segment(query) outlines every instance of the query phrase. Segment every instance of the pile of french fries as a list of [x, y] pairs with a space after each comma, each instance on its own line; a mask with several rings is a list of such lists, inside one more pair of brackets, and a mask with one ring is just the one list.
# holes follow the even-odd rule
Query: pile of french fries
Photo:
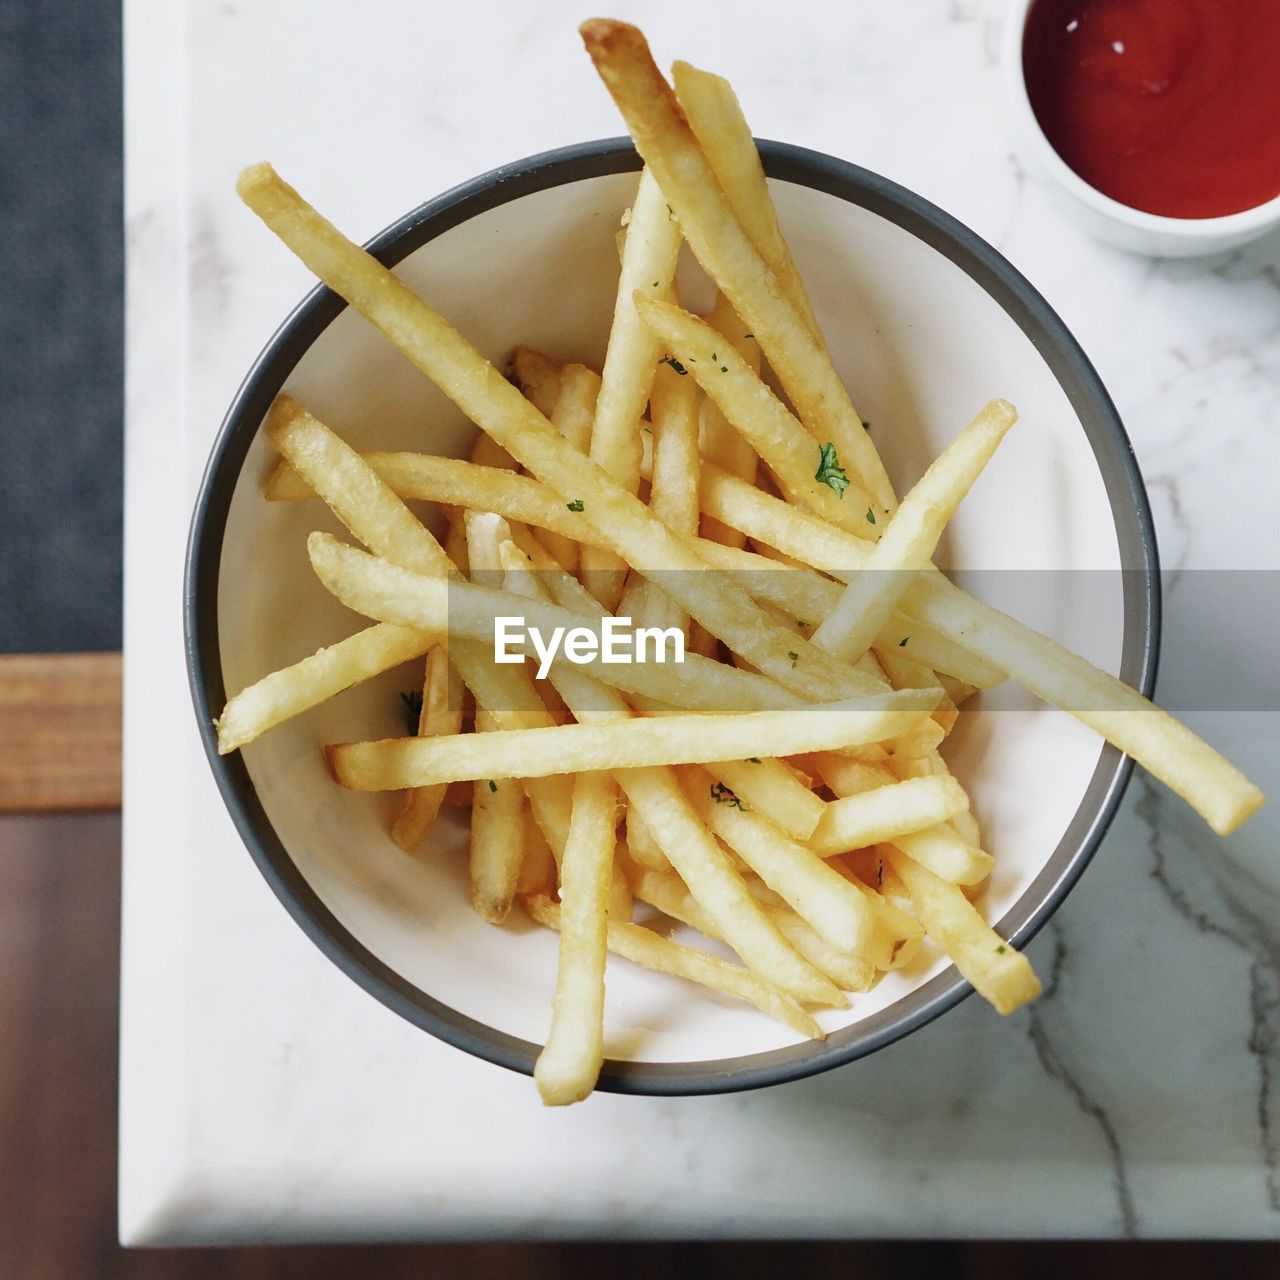
[[[420, 848], [444, 802], [470, 805], [470, 883], [474, 909], [498, 926], [516, 903], [561, 937], [550, 1029], [534, 1075], [546, 1103], [570, 1103], [591, 1093], [602, 1065], [605, 952], [747, 1001], [806, 1037], [822, 1037], [811, 1010], [843, 1006], [932, 941], [1002, 1014], [1039, 993], [1032, 966], [986, 923], [974, 905], [993, 866], [965, 794], [939, 752], [966, 699], [1010, 677], [1091, 726], [1186, 798], [1223, 834], [1259, 808], [1263, 794], [1225, 759], [1129, 687], [952, 585], [931, 563], [942, 529], [1017, 417], [1004, 400], [988, 403], [900, 501], [836, 371], [776, 218], [752, 135], [727, 81], [679, 62], [669, 85], [635, 27], [596, 19], [580, 28], [590, 56], [625, 120], [645, 165], [620, 241], [621, 273], [602, 370], [519, 349], [505, 377], [393, 274], [328, 223], [265, 164], [244, 171], [241, 197], [313, 272], [377, 327], [481, 429], [470, 461], [413, 453], [359, 454], [288, 394], [274, 404], [264, 428], [281, 458], [266, 487], [270, 500], [323, 499], [363, 549], [317, 531], [308, 540], [311, 563], [327, 589], [373, 625], [235, 694], [217, 723], [220, 749], [227, 753], [351, 686], [410, 660], [426, 661], [416, 735], [326, 747], [332, 775], [345, 788], [402, 792], [391, 835], [409, 854]], [[610, 614], [681, 631], [688, 641], [684, 663], [554, 662], [547, 680], [493, 658], [497, 615], [520, 615], [545, 627], [597, 625]], [[674, 274], [685, 241], [719, 292], [709, 316], [682, 309]], [[637, 901], [731, 949], [740, 965], [632, 921]], [[449, 522], [443, 546], [406, 501], [436, 503]], [[766, 361], [784, 396], [763, 380]]]

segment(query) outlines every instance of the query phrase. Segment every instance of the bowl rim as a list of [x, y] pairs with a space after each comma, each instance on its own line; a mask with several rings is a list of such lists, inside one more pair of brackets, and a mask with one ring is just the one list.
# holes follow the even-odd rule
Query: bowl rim
[[[300, 928], [340, 970], [390, 1009], [445, 1042], [490, 1062], [530, 1075], [540, 1046], [488, 1026], [431, 997], [380, 960], [339, 922], [299, 871], [273, 828], [240, 754], [219, 756], [213, 719], [225, 702], [218, 630], [219, 567], [226, 520], [245, 457], [269, 405], [309, 346], [348, 304], [319, 284], [287, 316], [246, 374], [221, 424], [200, 484], [188, 540], [183, 589], [185, 655], [195, 714], [207, 759], [236, 829], [263, 877]], [[1115, 522], [1123, 576], [1122, 677], [1149, 696], [1155, 683], [1162, 615], [1158, 555], [1149, 501], [1129, 439], [1108, 393], [1080, 346], [1045, 300], [1003, 256], [964, 225], [926, 200], [878, 174], [825, 154], [785, 143], [758, 140], [767, 175], [842, 198], [892, 221], [937, 250], [972, 277], [1033, 341], [1077, 413], [1096, 458]], [[932, 1021], [973, 992], [951, 965], [889, 1007], [817, 1041], [730, 1059], [672, 1062], [606, 1060], [597, 1087], [606, 1092], [667, 1096], [720, 1093], [779, 1084], [843, 1065], [887, 1045]], [[492, 170], [427, 201], [380, 232], [366, 246], [382, 263], [393, 265], [453, 226], [506, 202], [556, 186], [639, 169], [641, 162], [628, 137], [591, 141], [540, 153]], [[996, 927], [1019, 948], [1041, 928], [1085, 870], [1111, 821], [1131, 774], [1132, 761], [1106, 743], [1071, 822], [1041, 871]]]
[[1002, 60], [1006, 86], [1020, 132], [1038, 162], [1056, 183], [1086, 206], [1117, 225], [1169, 241], [1175, 240], [1190, 244], [1204, 243], [1210, 253], [1221, 239], [1262, 232], [1280, 222], [1280, 195], [1233, 213], [1196, 218], [1185, 218], [1156, 214], [1127, 205], [1093, 186], [1067, 163], [1047, 137], [1032, 106], [1026, 82], [1023, 48], [1026, 26], [1034, 0], [1019, 0], [1008, 8], [1004, 22]]

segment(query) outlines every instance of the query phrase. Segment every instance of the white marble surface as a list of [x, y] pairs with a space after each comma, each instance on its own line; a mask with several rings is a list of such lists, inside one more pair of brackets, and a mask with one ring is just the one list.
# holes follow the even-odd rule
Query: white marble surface
[[[216, 794], [195, 733], [181, 657], [180, 568], [192, 496], [213, 434], [244, 369], [309, 280], [239, 207], [231, 185], [242, 163], [269, 156], [344, 227], [367, 235], [426, 197], [507, 159], [620, 129], [576, 39], [577, 5], [273, 0], [131, 0], [126, 6], [128, 349], [125, 866], [120, 1227], [125, 1242], [583, 1236], [1276, 1235], [1280, 1222], [1280, 822], [1273, 811], [1223, 843], [1156, 786], [1137, 778], [1093, 867], [1030, 951], [1049, 988], [1037, 1005], [1005, 1021], [974, 1000], [900, 1044], [830, 1075], [754, 1094], [659, 1101], [599, 1096], [565, 1113], [540, 1109], [528, 1081], [443, 1046], [395, 1017], [343, 977], [294, 927], [246, 856]], [[1176, 571], [1168, 597], [1161, 696], [1256, 775], [1277, 790], [1274, 642], [1204, 604], [1197, 570], [1278, 568], [1280, 521], [1273, 491], [1280, 458], [1280, 243], [1265, 243], [1227, 260], [1174, 264], [1121, 256], [1080, 238], [1010, 153], [995, 57], [1001, 0], [613, 4], [611, 12], [643, 22], [662, 61], [681, 56], [731, 76], [757, 132], [854, 159], [932, 198], [1002, 249], [1048, 297], [1091, 355], [1119, 405], [1150, 487], [1166, 566]]]

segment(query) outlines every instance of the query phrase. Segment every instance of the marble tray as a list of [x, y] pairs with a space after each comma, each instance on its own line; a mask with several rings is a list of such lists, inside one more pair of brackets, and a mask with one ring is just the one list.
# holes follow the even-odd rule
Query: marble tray
[[[510, 158], [620, 129], [577, 43], [575, 5], [371, 3], [130, 0], [126, 7], [128, 290], [125, 853], [122, 1017], [120, 1231], [124, 1242], [701, 1236], [1272, 1236], [1280, 1226], [1280, 832], [1270, 812], [1224, 844], [1155, 784], [1136, 778], [1111, 834], [1080, 885], [1030, 951], [1049, 988], [1041, 1002], [1006, 1021], [973, 1000], [901, 1043], [840, 1071], [773, 1090], [699, 1100], [598, 1096], [566, 1113], [542, 1110], [528, 1081], [462, 1055], [396, 1019], [337, 972], [288, 920], [242, 849], [212, 784], [194, 729], [183, 667], [179, 599], [189, 508], [210, 441], [241, 374], [309, 280], [238, 205], [232, 183], [241, 164], [269, 156], [354, 233], [369, 234], [427, 196]], [[757, 132], [854, 159], [932, 198], [1003, 250], [1049, 298], [1092, 356], [1121, 409], [1151, 490], [1168, 577], [1161, 698], [1274, 789], [1280, 700], [1269, 640], [1237, 612], [1276, 595], [1280, 376], [1280, 245], [1265, 243], [1228, 259], [1172, 264], [1122, 256], [1079, 238], [1009, 151], [995, 57], [1003, 6], [995, 0], [791, 4], [784, 22], [761, 0], [692, 6], [634, 0], [611, 10], [643, 22], [662, 60], [683, 57], [732, 77]]]

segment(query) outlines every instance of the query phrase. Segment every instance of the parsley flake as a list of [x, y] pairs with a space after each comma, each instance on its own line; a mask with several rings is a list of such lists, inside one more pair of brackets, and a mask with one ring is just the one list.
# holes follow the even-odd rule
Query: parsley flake
[[742, 809], [742, 802], [736, 794], [722, 782], [716, 782], [710, 788], [710, 796], [716, 804], [724, 804]]
[[876, 523], [876, 518], [873, 509], [869, 507], [866, 513], [866, 519], [870, 524], [875, 525]]
[[790, 658], [792, 668], [795, 669], [799, 655], [796, 651], [788, 651], [786, 655]]
[[584, 509], [584, 500], [580, 499], [576, 499], [566, 504], [567, 509], [576, 513], [581, 513]]
[[841, 499], [850, 482], [846, 472], [840, 464], [837, 452], [833, 443], [829, 442], [821, 446], [819, 463], [815, 476], [816, 480], [829, 486]]
[[757, 757], [749, 757], [747, 762], [758, 764], [762, 763], [761, 759]]
[[495, 781], [489, 778], [488, 783], [489, 789], [491, 793], [497, 793], [498, 787]]
[[907, 636], [900, 640], [898, 647], [906, 647], [910, 638], [911, 637]]
[[684, 375], [687, 373], [685, 366], [677, 359], [673, 356], [666, 356], [658, 363], [664, 363], [670, 366], [677, 374]]
[[1001, 943], [995, 949], [997, 954], [1005, 954], [1007, 950], [1006, 944]]

